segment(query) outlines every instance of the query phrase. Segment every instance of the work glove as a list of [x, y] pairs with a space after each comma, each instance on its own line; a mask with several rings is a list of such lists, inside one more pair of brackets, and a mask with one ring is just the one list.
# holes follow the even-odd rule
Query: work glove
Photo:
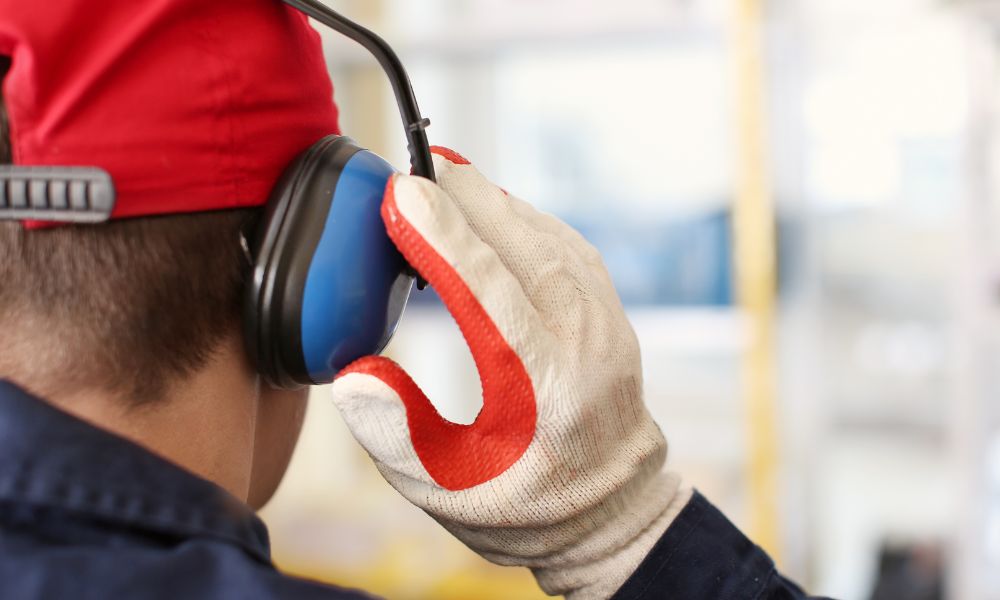
[[439, 184], [414, 176], [396, 176], [388, 185], [381, 212], [390, 237], [409, 263], [433, 286], [460, 327], [476, 363], [482, 383], [483, 407], [472, 426], [445, 421], [402, 367], [384, 357], [366, 357], [347, 367], [333, 383], [333, 397], [349, 427], [391, 485], [480, 555], [495, 563], [530, 567], [545, 592], [579, 600], [608, 599], [633, 573], [690, 498], [677, 477], [663, 472], [667, 443], [643, 403], [640, 355], [637, 341], [599, 253], [569, 226], [517, 199], [488, 181], [460, 155], [435, 147], [434, 160]]

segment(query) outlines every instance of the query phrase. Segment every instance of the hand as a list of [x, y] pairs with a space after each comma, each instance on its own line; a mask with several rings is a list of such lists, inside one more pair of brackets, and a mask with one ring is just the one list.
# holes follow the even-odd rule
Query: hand
[[356, 438], [365, 447], [388, 482], [474, 550], [495, 563], [531, 567], [544, 591], [576, 600], [610, 598], [637, 567], [692, 494], [679, 489], [679, 479], [663, 472], [667, 443], [643, 404], [640, 356], [637, 341], [599, 254], [575, 230], [495, 187], [460, 156], [436, 147], [434, 159], [439, 185], [418, 177], [398, 176], [389, 184], [381, 211], [390, 236], [410, 264], [434, 287], [462, 330], [483, 381], [483, 407], [474, 425], [458, 425], [443, 419], [409, 376], [394, 361], [368, 356], [345, 369], [332, 386], [335, 401]]

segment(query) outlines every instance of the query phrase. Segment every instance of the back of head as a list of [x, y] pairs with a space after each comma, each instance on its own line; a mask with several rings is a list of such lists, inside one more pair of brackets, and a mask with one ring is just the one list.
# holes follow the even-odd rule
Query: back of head
[[42, 3], [0, 0], [0, 161], [22, 165], [97, 166], [112, 174], [118, 194], [113, 220], [107, 224], [37, 228], [0, 220], [0, 375], [44, 396], [70, 391], [100, 390], [138, 404], [161, 399], [173, 381], [200, 370], [226, 338], [240, 335], [239, 321], [247, 262], [240, 241], [241, 230], [266, 201], [271, 186], [294, 157], [326, 134], [337, 133], [337, 114], [318, 36], [301, 14], [274, 0], [177, 0], [137, 3], [132, 0], [109, 0], [97, 11], [86, 0], [60, 0]]
[[[225, 336], [237, 335], [246, 261], [240, 247], [240, 230], [255, 211], [247, 209], [116, 221], [98, 226], [65, 226], [29, 231], [19, 223], [0, 223], [0, 378], [10, 378], [46, 396], [59, 389], [100, 389], [137, 403], [156, 401], [166, 390], [172, 380], [202, 368]], [[0, 162], [11, 163], [11, 156], [6, 111], [0, 95]], [[10, 64], [0, 57], [0, 71]]]

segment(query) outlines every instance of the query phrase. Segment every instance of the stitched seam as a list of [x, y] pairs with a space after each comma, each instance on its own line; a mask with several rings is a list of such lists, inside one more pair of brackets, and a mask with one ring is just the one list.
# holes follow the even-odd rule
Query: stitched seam
[[[220, 523], [220, 518], [191, 503], [166, 504], [152, 495], [122, 488], [91, 488], [67, 478], [52, 478], [45, 480], [44, 490], [53, 492], [35, 497], [30, 492], [31, 471], [20, 470], [11, 477], [0, 479], [0, 484], [7, 483], [8, 494], [0, 493], [0, 499], [60, 510], [77, 515], [94, 517], [114, 522], [130, 522], [147, 528], [214, 537], [237, 543], [256, 556], [266, 554], [251, 536], [242, 534], [252, 530], [252, 524], [245, 519], [226, 529], [211, 526]], [[123, 518], [122, 513], [99, 505], [101, 500], [121, 499], [130, 504], [138, 503], [144, 505], [141, 516], [131, 513]], [[92, 498], [76, 503], [69, 502], [69, 490], [77, 490]], [[151, 513], [171, 511], [188, 517], [171, 518]], [[202, 524], [195, 523], [195, 519], [200, 520]]]

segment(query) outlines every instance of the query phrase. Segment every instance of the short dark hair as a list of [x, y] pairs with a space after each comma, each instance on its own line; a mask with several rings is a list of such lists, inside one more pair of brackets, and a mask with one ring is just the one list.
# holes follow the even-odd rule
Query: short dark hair
[[[257, 210], [242, 210], [131, 219], [93, 226], [64, 226], [28, 231], [18, 223], [0, 222], [0, 376], [28, 381], [42, 394], [68, 386], [80, 389], [97, 388], [139, 405], [160, 399], [173, 380], [195, 372], [207, 364], [213, 353], [228, 336], [238, 335], [247, 261], [240, 244], [241, 231]], [[12, 162], [7, 116], [0, 87], [0, 163]], [[0, 56], [0, 83], [10, 63]]]

